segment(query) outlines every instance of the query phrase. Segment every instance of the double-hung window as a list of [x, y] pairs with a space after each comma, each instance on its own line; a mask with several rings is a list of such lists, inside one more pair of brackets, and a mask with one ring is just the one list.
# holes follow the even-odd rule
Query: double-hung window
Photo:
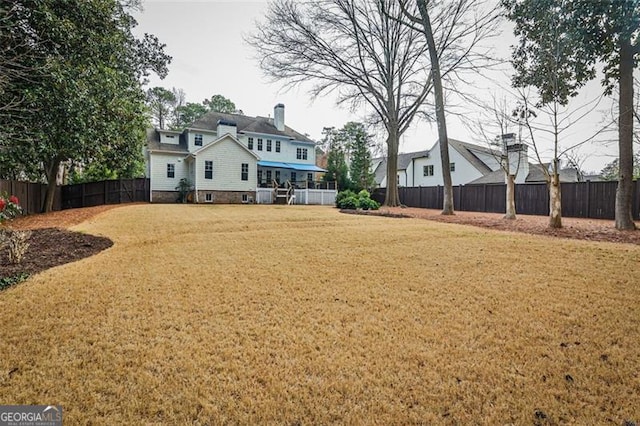
[[195, 134], [194, 138], [194, 142], [195, 146], [202, 146], [203, 144], [203, 135], [201, 134]]
[[272, 140], [268, 139], [267, 138], [266, 145], [266, 151], [271, 152], [272, 150]]
[[213, 177], [213, 161], [205, 161], [205, 179], [212, 179]]
[[281, 141], [277, 140], [275, 142], [275, 152], [279, 153], [280, 151], [281, 153]]
[[241, 168], [241, 180], [246, 181], [248, 181], [248, 170], [249, 166], [248, 163], [242, 163]]
[[434, 166], [432, 165], [426, 165], [424, 166], [423, 167], [423, 176], [433, 176], [434, 174]]
[[299, 159], [303, 160], [307, 160], [308, 157], [307, 148], [297, 148], [296, 153], [296, 158]]
[[249, 137], [248, 140], [248, 148], [249, 150], [253, 150], [254, 142], [254, 141], [253, 137]]
[[257, 141], [257, 149], [258, 151], [262, 151], [263, 149], [263, 140], [260, 138], [258, 138]]
[[175, 164], [169, 163], [167, 165], [167, 178], [175, 178]]

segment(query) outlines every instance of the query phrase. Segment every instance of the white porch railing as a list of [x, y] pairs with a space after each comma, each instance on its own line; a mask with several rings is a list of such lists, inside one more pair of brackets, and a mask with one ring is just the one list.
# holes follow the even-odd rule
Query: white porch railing
[[[295, 190], [293, 201], [294, 204], [301, 205], [334, 205], [337, 192], [335, 189], [317, 189], [301, 188]], [[256, 188], [256, 203], [261, 204], [274, 204], [274, 192], [273, 188]]]

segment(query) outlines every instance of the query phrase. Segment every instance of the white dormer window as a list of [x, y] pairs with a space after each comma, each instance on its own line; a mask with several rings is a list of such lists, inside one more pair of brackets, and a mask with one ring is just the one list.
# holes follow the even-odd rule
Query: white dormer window
[[194, 139], [194, 144], [197, 146], [202, 146], [203, 144], [203, 135], [201, 134], [195, 134]]
[[166, 138], [170, 139], [174, 139], [176, 137], [173, 135], [165, 135]]

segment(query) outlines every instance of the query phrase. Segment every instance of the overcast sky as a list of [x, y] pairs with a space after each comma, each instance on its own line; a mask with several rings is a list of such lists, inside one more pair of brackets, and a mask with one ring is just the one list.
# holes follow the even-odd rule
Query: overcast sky
[[[301, 133], [307, 133], [315, 140], [320, 140], [322, 128], [330, 126], [340, 127], [347, 122], [362, 120], [365, 111], [352, 112], [335, 107], [335, 99], [330, 96], [313, 100], [306, 93], [307, 87], [287, 92], [281, 91], [281, 85], [268, 82], [259, 69], [255, 51], [242, 40], [244, 36], [254, 31], [256, 22], [262, 20], [268, 1], [183, 0], [179, 1], [143, 0], [143, 11], [133, 13], [139, 24], [136, 30], [140, 35], [146, 32], [154, 34], [166, 45], [166, 52], [173, 57], [168, 76], [163, 81], [153, 76], [149, 85], [184, 89], [188, 102], [201, 102], [215, 94], [220, 94], [230, 99], [247, 115], [253, 116], [273, 114], [273, 107], [278, 103], [285, 103], [285, 123]], [[416, 120], [413, 128], [407, 131], [401, 141], [400, 152], [410, 152], [431, 148], [437, 138], [436, 126]], [[612, 138], [608, 135], [595, 138], [594, 142], [582, 146], [580, 152], [587, 157], [584, 166], [586, 170], [600, 170], [604, 164], [612, 160], [617, 152], [615, 144], [604, 145], [601, 141]], [[601, 119], [600, 114], [593, 114], [566, 137], [574, 141], [582, 140], [592, 135]], [[450, 117], [448, 124], [449, 137], [473, 143], [481, 143], [477, 135], [472, 133], [454, 117]], [[496, 56], [508, 57], [510, 45], [516, 41], [507, 27], [500, 37], [494, 41]], [[473, 90], [487, 94], [500, 91], [500, 86], [509, 87], [507, 76], [497, 86], [480, 80]], [[595, 81], [582, 92], [579, 102], [597, 96], [601, 89]], [[598, 111], [609, 109], [607, 104], [602, 104]], [[548, 145], [542, 148], [549, 155]]]

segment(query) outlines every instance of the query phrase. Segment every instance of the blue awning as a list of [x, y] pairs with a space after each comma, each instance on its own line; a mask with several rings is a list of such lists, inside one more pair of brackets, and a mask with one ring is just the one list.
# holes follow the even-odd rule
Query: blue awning
[[326, 170], [312, 164], [294, 163], [274, 162], [261, 160], [257, 162], [258, 166], [267, 167], [287, 169], [290, 169], [298, 171], [321, 172], [326, 172]]
[[258, 166], [268, 167], [279, 168], [284, 168], [288, 169], [292, 167], [286, 163], [280, 162], [278, 162], [266, 161], [261, 160], [257, 162]]
[[326, 172], [326, 170], [312, 164], [292, 163], [286, 163], [293, 169], [299, 171], [321, 172]]

